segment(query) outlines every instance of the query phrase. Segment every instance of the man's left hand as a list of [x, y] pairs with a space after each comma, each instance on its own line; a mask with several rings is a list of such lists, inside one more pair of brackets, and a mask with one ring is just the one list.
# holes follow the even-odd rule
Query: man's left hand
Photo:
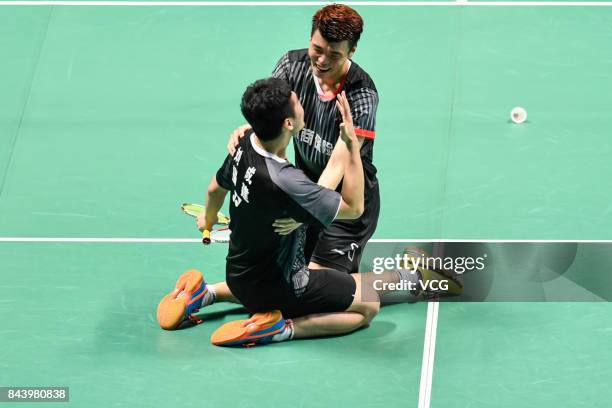
[[283, 218], [281, 219], [277, 219], [273, 222], [274, 231], [280, 235], [287, 235], [289, 234], [302, 225], [302, 223], [296, 221], [292, 218]]

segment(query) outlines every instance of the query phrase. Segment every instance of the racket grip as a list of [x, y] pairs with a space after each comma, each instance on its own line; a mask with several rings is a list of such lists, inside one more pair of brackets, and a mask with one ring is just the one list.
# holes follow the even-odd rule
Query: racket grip
[[210, 230], [205, 229], [202, 233], [202, 243], [205, 245], [209, 245], [211, 242], [211, 234]]

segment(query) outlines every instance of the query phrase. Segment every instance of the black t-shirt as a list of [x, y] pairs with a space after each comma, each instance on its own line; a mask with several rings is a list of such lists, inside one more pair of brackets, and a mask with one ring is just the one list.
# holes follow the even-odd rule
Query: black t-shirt
[[[327, 98], [323, 96], [317, 80], [313, 75], [307, 49], [289, 51], [280, 58], [271, 76], [288, 81], [302, 104], [305, 114], [305, 127], [294, 138], [294, 145], [296, 153], [296, 166], [304, 170], [311, 180], [317, 181], [327, 163], [339, 136], [339, 126], [342, 117], [336, 106], [336, 97]], [[377, 170], [373, 164], [373, 148], [375, 135], [376, 113], [379, 100], [377, 90], [371, 77], [352, 60], [350, 67], [340, 91], [345, 91], [349, 102], [357, 136], [365, 138], [360, 152], [365, 173], [366, 197], [377, 183], [376, 174]]]
[[282, 277], [298, 292], [305, 288], [293, 276], [298, 272], [303, 271], [306, 266], [303, 250], [306, 226], [302, 226], [286, 236], [277, 235], [272, 226], [274, 219], [290, 217], [305, 224], [317, 224], [323, 227], [329, 226], [337, 215], [342, 198], [337, 192], [320, 186], [310, 180], [301, 170], [297, 169], [288, 161], [266, 151], [256, 143], [256, 136], [252, 133], [241, 139], [235, 155], [228, 155], [215, 178], [221, 187], [230, 191], [230, 224], [231, 234], [226, 266], [228, 278], [239, 278], [245, 282], [261, 282]]

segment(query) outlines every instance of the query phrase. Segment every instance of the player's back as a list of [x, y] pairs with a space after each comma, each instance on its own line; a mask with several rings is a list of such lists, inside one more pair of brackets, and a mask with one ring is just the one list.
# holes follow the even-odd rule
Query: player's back
[[217, 181], [224, 188], [230, 190], [230, 227], [232, 231], [227, 259], [227, 275], [255, 281], [278, 278], [280, 273], [288, 281], [294, 271], [304, 268], [303, 244], [305, 233], [303, 226], [288, 235], [282, 236], [274, 232], [273, 223], [275, 219], [291, 217], [300, 222], [326, 224], [331, 223], [337, 212], [340, 202], [340, 196], [335, 192], [321, 187], [310, 181], [305, 175], [286, 160], [268, 152], [258, 144], [255, 135], [251, 133], [241, 140], [234, 156], [228, 156], [217, 174]]

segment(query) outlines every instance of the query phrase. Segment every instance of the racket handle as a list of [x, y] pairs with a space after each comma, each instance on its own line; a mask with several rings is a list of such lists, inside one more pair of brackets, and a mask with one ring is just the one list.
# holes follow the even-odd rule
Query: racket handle
[[211, 242], [211, 234], [210, 230], [205, 229], [202, 233], [202, 243], [205, 245], [209, 245]]

